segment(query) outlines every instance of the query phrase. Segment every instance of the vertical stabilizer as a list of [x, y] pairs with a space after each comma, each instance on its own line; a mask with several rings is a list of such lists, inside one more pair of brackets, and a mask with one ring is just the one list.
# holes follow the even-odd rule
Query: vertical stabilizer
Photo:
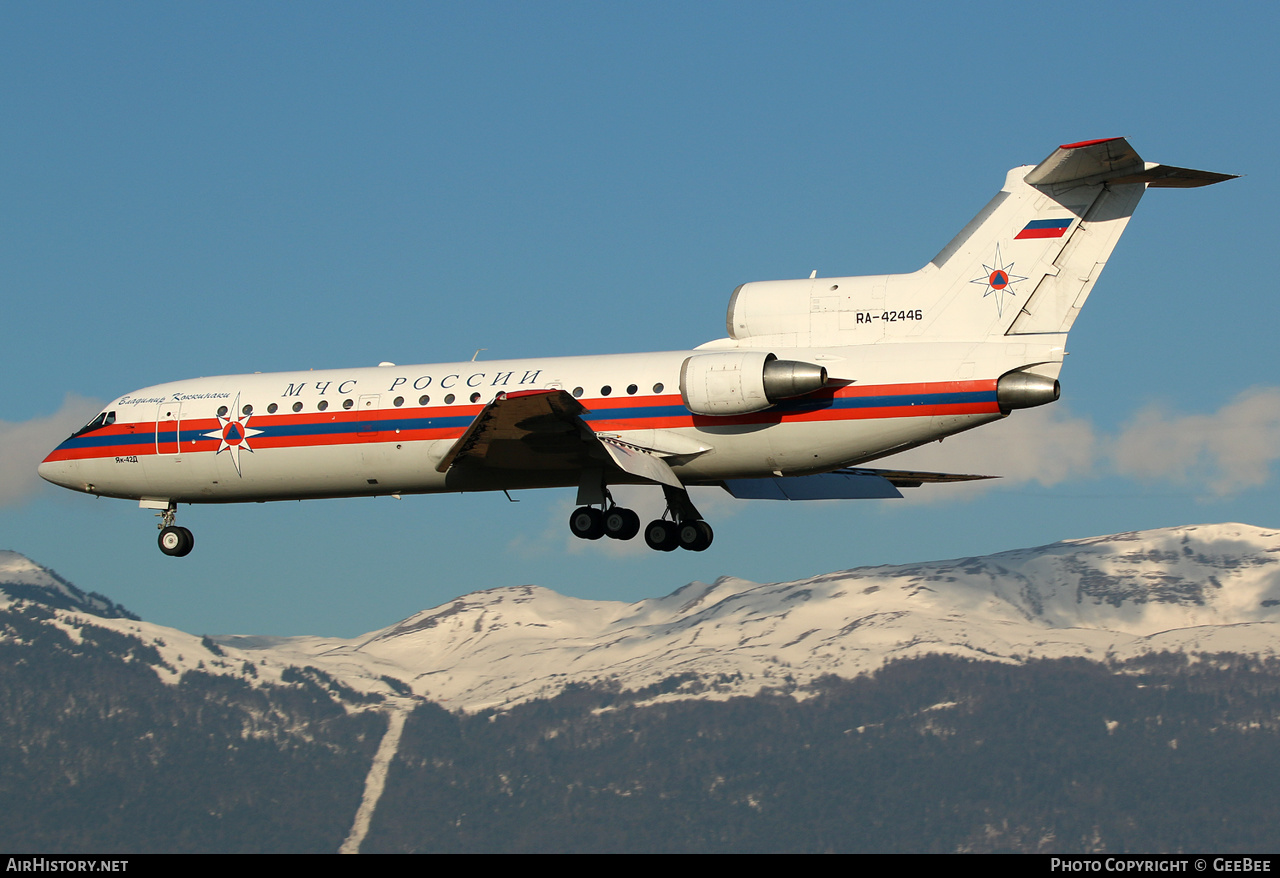
[[1071, 327], [1148, 186], [1199, 186], [1227, 179], [1231, 176], [1146, 163], [1124, 138], [1113, 138], [1062, 145], [1036, 167], [1011, 170], [997, 199], [929, 264], [937, 271], [927, 285], [943, 291], [938, 302], [940, 310], [925, 334], [940, 337], [1066, 333]]
[[726, 320], [729, 339], [738, 342], [817, 346], [891, 343], [897, 341], [974, 341], [1006, 336], [1061, 335], [1071, 327], [1147, 187], [1189, 188], [1227, 180], [1232, 176], [1145, 162], [1124, 138], [1113, 138], [1062, 145], [1037, 166], [1011, 169], [1000, 191], [926, 267], [909, 274], [755, 282], [741, 285], [731, 299]]

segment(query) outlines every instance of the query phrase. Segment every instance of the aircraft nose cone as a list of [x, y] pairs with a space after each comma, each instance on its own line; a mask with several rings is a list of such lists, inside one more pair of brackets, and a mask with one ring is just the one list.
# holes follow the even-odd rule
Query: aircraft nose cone
[[79, 490], [85, 490], [84, 482], [79, 478], [78, 465], [73, 461], [52, 461], [47, 459], [38, 466], [37, 471], [40, 477], [54, 484], [64, 487]]

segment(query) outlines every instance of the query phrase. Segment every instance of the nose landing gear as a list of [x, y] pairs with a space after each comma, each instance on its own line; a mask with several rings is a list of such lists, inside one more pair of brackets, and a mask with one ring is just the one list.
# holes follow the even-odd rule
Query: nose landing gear
[[176, 513], [176, 503], [171, 502], [157, 515], [162, 519], [158, 526], [160, 530], [158, 540], [159, 548], [164, 554], [175, 557], [183, 557], [190, 553], [194, 545], [194, 537], [189, 529], [175, 525]]

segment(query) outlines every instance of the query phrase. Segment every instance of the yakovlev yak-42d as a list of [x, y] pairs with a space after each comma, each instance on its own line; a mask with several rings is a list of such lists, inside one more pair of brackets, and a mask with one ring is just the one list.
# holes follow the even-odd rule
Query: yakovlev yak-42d
[[509, 361], [208, 377], [153, 386], [123, 395], [49, 454], [38, 470], [46, 480], [84, 493], [137, 500], [160, 515], [160, 548], [169, 555], [186, 555], [194, 543], [189, 529], [175, 525], [177, 504], [234, 502], [577, 486], [579, 507], [569, 518], [572, 532], [585, 539], [631, 539], [641, 530], [637, 513], [612, 503], [610, 485], [655, 484], [664, 490], [668, 510], [643, 530], [652, 548], [705, 550], [714, 535], [689, 498], [688, 486], [721, 486], [738, 498], [813, 499], [898, 497], [898, 488], [978, 477], [865, 468], [863, 464], [1057, 399], [1066, 335], [1147, 187], [1198, 187], [1231, 176], [1144, 162], [1123, 138], [1064, 144], [1037, 166], [1014, 168], [990, 203], [927, 265], [911, 274], [753, 282], [738, 286], [728, 303], [727, 336], [689, 351]]

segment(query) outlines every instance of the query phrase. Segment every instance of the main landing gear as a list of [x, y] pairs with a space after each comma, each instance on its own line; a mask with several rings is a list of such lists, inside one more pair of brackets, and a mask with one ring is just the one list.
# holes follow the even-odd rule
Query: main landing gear
[[190, 553], [194, 545], [194, 537], [189, 529], [175, 525], [176, 513], [176, 503], [171, 503], [157, 515], [161, 518], [158, 542], [160, 550], [167, 555], [177, 557], [183, 557]]
[[[702, 519], [689, 499], [687, 491], [663, 485], [669, 507], [662, 518], [650, 522], [644, 530], [646, 544], [652, 549], [667, 552], [680, 548], [692, 551], [705, 551], [712, 543], [714, 534], [710, 525]], [[599, 508], [589, 505], [579, 507], [571, 514], [569, 523], [572, 533], [581, 539], [596, 540], [604, 536], [619, 540], [630, 540], [640, 532], [640, 517], [632, 510], [614, 505], [608, 490], [603, 490], [604, 500]]]
[[570, 518], [570, 528], [574, 535], [582, 539], [595, 540], [605, 536], [620, 540], [630, 540], [639, 532], [640, 526], [639, 516], [632, 510], [617, 506], [610, 506], [605, 512], [587, 505], [575, 510]]
[[650, 522], [645, 531], [645, 541], [650, 548], [660, 551], [672, 551], [677, 547], [692, 551], [703, 551], [711, 545], [714, 537], [712, 528], [706, 521], [698, 519], [679, 523], [670, 520], [661, 519]]

